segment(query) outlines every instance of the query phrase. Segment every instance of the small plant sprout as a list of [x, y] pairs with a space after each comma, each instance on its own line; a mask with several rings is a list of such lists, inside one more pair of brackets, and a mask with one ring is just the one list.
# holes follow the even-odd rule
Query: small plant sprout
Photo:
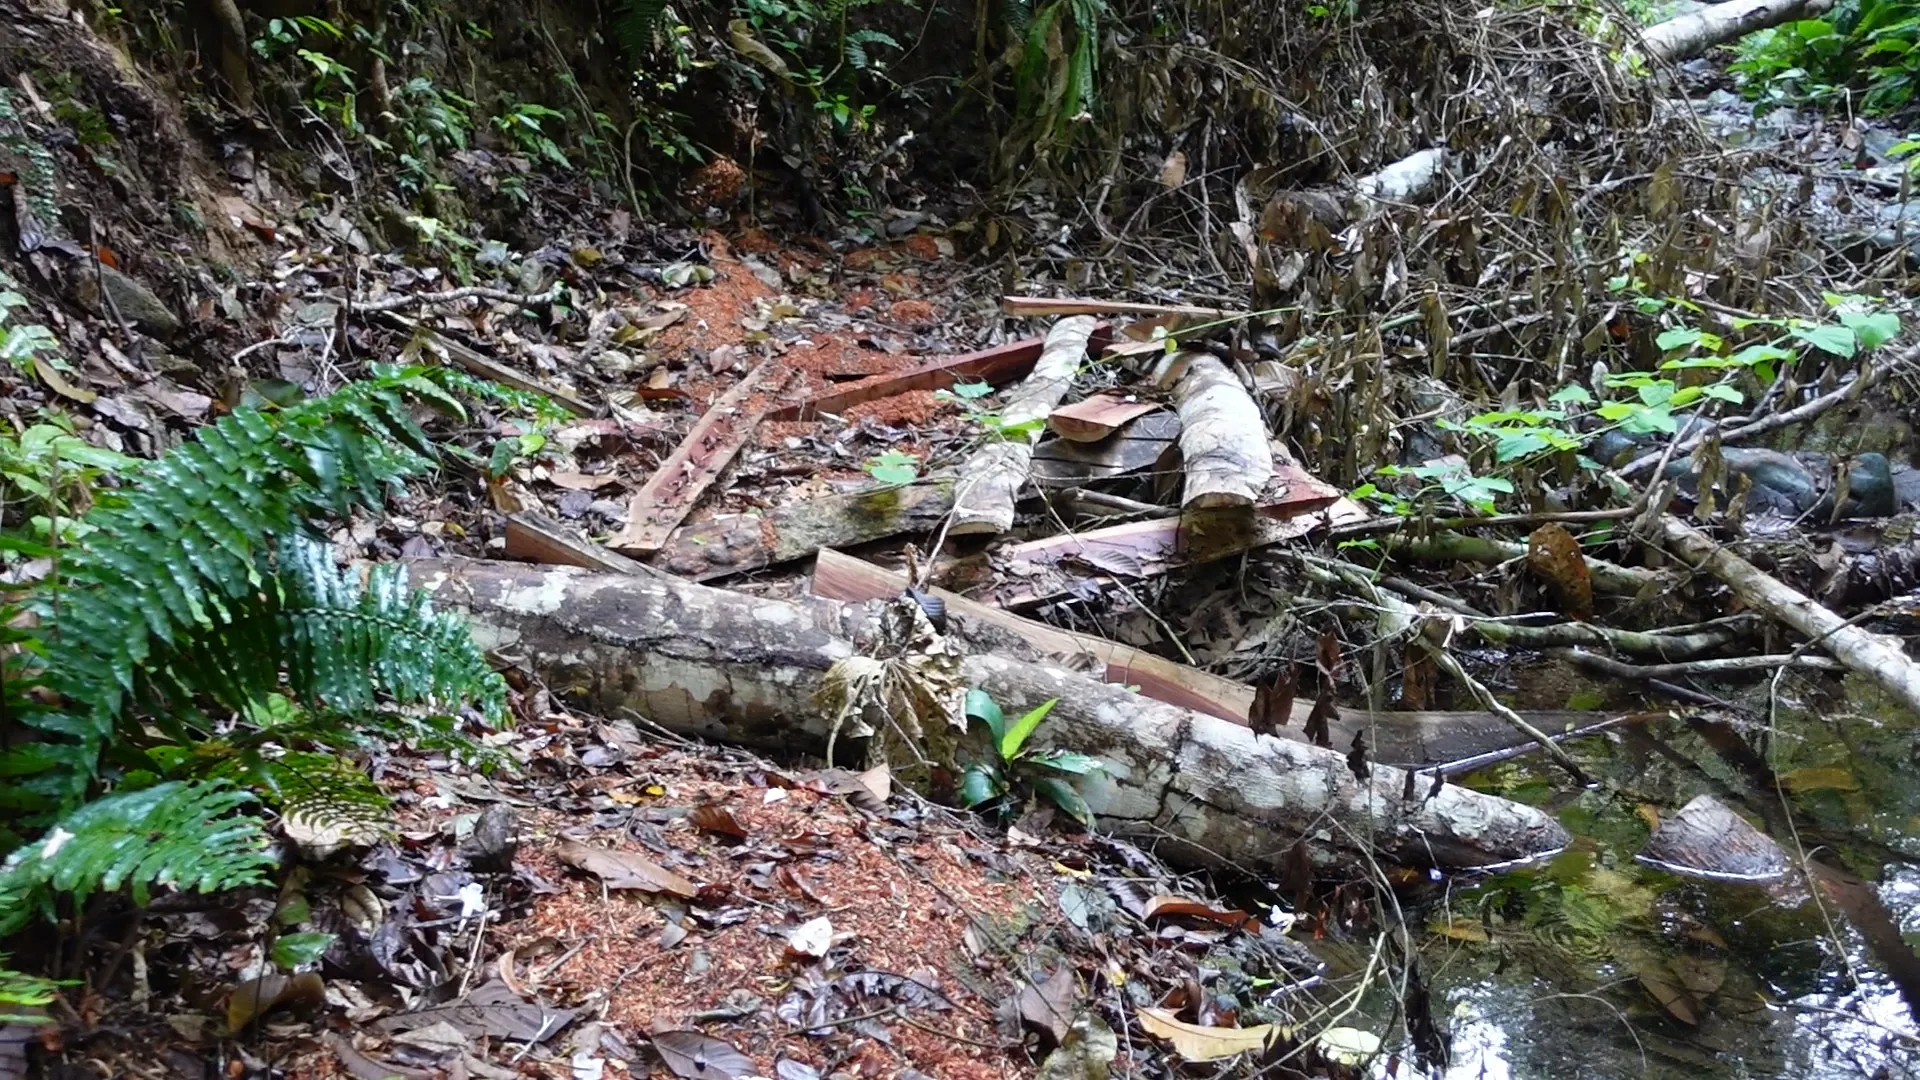
[[1092, 826], [1092, 812], [1069, 778], [1088, 775], [1105, 768], [1096, 757], [1063, 749], [1034, 750], [1026, 744], [1057, 703], [1057, 699], [1049, 699], [1020, 716], [1009, 725], [999, 705], [984, 691], [972, 688], [965, 697], [965, 712], [969, 721], [979, 719], [988, 729], [994, 754], [990, 760], [972, 763], [965, 770], [960, 793], [962, 801], [970, 809], [990, 809], [1002, 817], [1011, 813], [1028, 792], [1044, 798], [1085, 825]]

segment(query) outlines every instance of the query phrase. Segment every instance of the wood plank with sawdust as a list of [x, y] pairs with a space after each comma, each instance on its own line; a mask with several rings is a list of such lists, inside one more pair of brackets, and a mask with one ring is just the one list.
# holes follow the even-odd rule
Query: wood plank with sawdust
[[[1044, 349], [1044, 339], [1035, 337], [1007, 343], [989, 348], [934, 360], [906, 372], [877, 377], [837, 389], [770, 413], [765, 418], [772, 421], [810, 420], [824, 414], [838, 414], [858, 404], [916, 391], [947, 389], [965, 380], [979, 380], [998, 386], [1028, 375]], [[1089, 343], [1089, 355], [1097, 355], [1111, 340], [1111, 332], [1106, 323], [1097, 324]]]
[[752, 436], [776, 398], [796, 373], [774, 360], [766, 360], [725, 392], [701, 417], [690, 432], [630, 500], [625, 526], [607, 545], [625, 554], [646, 555], [660, 550], [714, 480]]

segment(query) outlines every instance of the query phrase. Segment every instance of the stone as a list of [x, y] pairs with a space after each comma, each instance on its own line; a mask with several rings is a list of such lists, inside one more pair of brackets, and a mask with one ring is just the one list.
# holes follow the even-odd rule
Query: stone
[[[140, 282], [116, 269], [97, 263], [77, 268], [76, 293], [81, 303], [108, 319], [123, 318], [128, 324], [157, 339], [168, 340], [180, 331], [182, 323], [161, 299]], [[102, 285], [110, 303], [104, 302], [101, 295]]]

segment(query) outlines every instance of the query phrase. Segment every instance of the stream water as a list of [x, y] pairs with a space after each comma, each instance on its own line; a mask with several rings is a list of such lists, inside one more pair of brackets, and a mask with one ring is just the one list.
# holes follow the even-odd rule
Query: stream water
[[[1920, 815], [1919, 752], [1911, 731], [1869, 691], [1848, 683], [1844, 693], [1788, 677], [1772, 728], [1761, 719], [1662, 720], [1586, 741], [1577, 754], [1602, 782], [1600, 789], [1564, 795], [1565, 782], [1536, 762], [1511, 763], [1467, 779], [1471, 785], [1555, 809], [1577, 841], [1552, 862], [1477, 880], [1455, 880], [1418, 912], [1436, 1017], [1454, 1033], [1449, 1078], [1648, 1077], [1815, 1078], [1920, 1076], [1920, 980], [1912, 947], [1920, 936]], [[1699, 794], [1709, 794], [1764, 828], [1798, 866], [1809, 856], [1827, 867], [1812, 890], [1798, 871], [1776, 886], [1728, 885], [1676, 876], [1635, 861], [1656, 823]], [[1764, 684], [1739, 702], [1765, 718]]]

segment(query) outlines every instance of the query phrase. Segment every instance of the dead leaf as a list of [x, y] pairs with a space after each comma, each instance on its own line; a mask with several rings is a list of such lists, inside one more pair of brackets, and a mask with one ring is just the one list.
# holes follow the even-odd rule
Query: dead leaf
[[1159, 181], [1163, 187], [1169, 189], [1179, 187], [1187, 178], [1187, 158], [1183, 151], [1176, 150], [1167, 155], [1159, 176]]
[[1284, 664], [1270, 681], [1256, 685], [1254, 703], [1249, 715], [1249, 728], [1257, 734], [1274, 735], [1289, 724], [1292, 706], [1296, 691], [1296, 672], [1293, 664], [1289, 662]]
[[791, 932], [787, 940], [787, 956], [788, 960], [805, 959], [817, 959], [825, 956], [833, 942], [834, 932], [830, 919], [823, 916], [808, 921]]
[[336, 1033], [328, 1032], [326, 1039], [343, 1067], [356, 1080], [389, 1080], [394, 1077], [399, 1077], [403, 1080], [428, 1080], [436, 1074], [430, 1070], [402, 1067], [373, 1059], [354, 1048], [347, 1038]]
[[751, 1060], [731, 1044], [693, 1030], [670, 1030], [653, 1033], [652, 1038], [653, 1047], [673, 1074], [689, 1080], [727, 1080], [756, 1075], [756, 1068]]
[[1022, 988], [1017, 1003], [1020, 1018], [1035, 1029], [1051, 1034], [1055, 1047], [1064, 1042], [1073, 1019], [1077, 988], [1072, 969], [1063, 963], [1053, 971], [1043, 983], [1030, 983]]
[[321, 1005], [325, 999], [324, 982], [318, 974], [309, 972], [294, 976], [275, 974], [264, 975], [239, 984], [231, 994], [227, 1008], [228, 1030], [236, 1034], [260, 1016], [283, 1005]]
[[32, 362], [35, 372], [48, 387], [63, 396], [83, 404], [96, 402], [98, 396], [94, 391], [74, 385], [43, 356], [33, 355]]
[[1323, 748], [1331, 748], [1330, 722], [1338, 718], [1338, 709], [1333, 697], [1332, 681], [1323, 681], [1314, 706], [1304, 727], [1303, 733], [1313, 745]]
[[1172, 917], [1197, 918], [1224, 926], [1257, 934], [1261, 928], [1257, 920], [1244, 911], [1236, 909], [1216, 909], [1202, 902], [1181, 895], [1165, 894], [1152, 897], [1146, 903], [1143, 918]]
[[1155, 1008], [1141, 1008], [1138, 1013], [1143, 1028], [1150, 1034], [1169, 1042], [1183, 1059], [1190, 1062], [1202, 1062], [1219, 1060], [1243, 1053], [1262, 1051], [1271, 1043], [1278, 1033], [1272, 1024], [1264, 1024], [1249, 1028], [1214, 1028], [1185, 1023], [1166, 1010]]
[[727, 808], [716, 803], [706, 803], [694, 807], [689, 814], [689, 820], [697, 827], [708, 831], [720, 833], [743, 839], [749, 835], [748, 831]]
[[495, 980], [476, 988], [465, 997], [452, 1002], [386, 1017], [374, 1022], [375, 1028], [388, 1033], [417, 1030], [444, 1022], [472, 1037], [487, 1036], [518, 1041], [544, 1042], [566, 1027], [577, 1014], [577, 1010], [544, 1005], [536, 1001], [529, 1001], [514, 993], [501, 981]]
[[1316, 663], [1323, 680], [1330, 684], [1338, 682], [1341, 657], [1340, 641], [1336, 633], [1330, 628], [1320, 632], [1317, 644]]
[[599, 877], [608, 889], [633, 889], [656, 893], [666, 893], [684, 898], [693, 898], [698, 892], [698, 887], [687, 879], [636, 852], [598, 848], [575, 841], [562, 841], [555, 853], [568, 865]]
[[1541, 578], [1551, 589], [1564, 614], [1576, 620], [1586, 620], [1592, 616], [1593, 594], [1589, 570], [1578, 542], [1564, 526], [1549, 521], [1540, 526], [1529, 536], [1526, 562], [1529, 569]]
[[592, 491], [619, 482], [619, 477], [614, 474], [587, 474], [569, 471], [553, 471], [547, 476], [548, 481], [561, 488], [577, 491]]

